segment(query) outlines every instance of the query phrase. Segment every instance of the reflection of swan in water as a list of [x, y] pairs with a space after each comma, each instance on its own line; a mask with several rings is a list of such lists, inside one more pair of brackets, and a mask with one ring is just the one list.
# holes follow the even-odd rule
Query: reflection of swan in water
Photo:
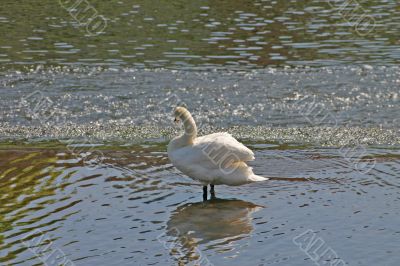
[[214, 199], [206, 202], [191, 203], [178, 207], [173, 213], [167, 224], [167, 234], [173, 243], [168, 244], [169, 248], [176, 250], [180, 253], [180, 259], [183, 262], [197, 261], [201, 259], [201, 252], [199, 252], [197, 246], [200, 244], [210, 244], [207, 249], [223, 248], [223, 251], [228, 251], [233, 249], [232, 244], [237, 241], [249, 235], [253, 230], [251, 213], [260, 210], [262, 207], [249, 202], [233, 199]]

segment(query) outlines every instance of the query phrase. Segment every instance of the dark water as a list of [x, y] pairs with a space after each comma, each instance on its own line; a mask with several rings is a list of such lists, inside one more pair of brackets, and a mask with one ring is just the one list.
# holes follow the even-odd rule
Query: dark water
[[[0, 7], [0, 265], [300, 265], [399, 265], [400, 199], [399, 54], [399, 4], [394, 1], [199, 1], [11, 1], [5, 0]], [[167, 142], [181, 130], [172, 124], [172, 109], [178, 105], [186, 105], [193, 115], [202, 134], [228, 130], [255, 152], [256, 160], [250, 164], [258, 175], [270, 177], [271, 181], [238, 187], [216, 186], [217, 199], [203, 203], [200, 186], [170, 165], [166, 152]], [[83, 4], [89, 3], [88, 14], [95, 14], [97, 28], [80, 12]], [[354, 23], [361, 18], [374, 18], [371, 28], [367, 23]], [[70, 13], [64, 7], [79, 3]]]
[[[240, 1], [178, 1], [136, 0], [106, 1], [92, 0], [85, 2], [61, 0], [57, 1], [44, 0], [22, 1], [3, 0], [0, 9], [0, 61], [8, 67], [23, 67], [30, 64], [59, 65], [79, 64], [85, 65], [187, 68], [213, 68], [218, 67], [255, 68], [276, 65], [305, 65], [314, 66], [335, 65], [349, 63], [370, 63], [382, 65], [397, 64], [400, 58], [400, 46], [398, 35], [400, 24], [400, 9], [397, 1], [344, 1], [339, 0], [275, 1], [250, 0]], [[97, 28], [87, 22], [94, 17], [99, 24]], [[67, 11], [77, 3], [72, 11]], [[98, 18], [103, 15], [104, 21]]]

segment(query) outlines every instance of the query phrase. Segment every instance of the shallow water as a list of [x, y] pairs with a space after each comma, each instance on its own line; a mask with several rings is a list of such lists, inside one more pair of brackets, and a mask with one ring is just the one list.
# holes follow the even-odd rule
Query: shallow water
[[[251, 265], [313, 265], [312, 261], [292, 240], [310, 228], [324, 241], [324, 249], [331, 247], [341, 259], [350, 265], [368, 265], [373, 262], [383, 265], [394, 265], [398, 262], [399, 214], [399, 149], [368, 149], [377, 163], [372, 170], [365, 175], [355, 161], [341, 157], [336, 148], [298, 147], [291, 145], [248, 143], [249, 148], [254, 148], [257, 160], [251, 164], [257, 174], [272, 177], [271, 181], [238, 187], [216, 186], [217, 200], [202, 202], [201, 187], [182, 175], [169, 163], [164, 144], [154, 144], [105, 146], [101, 147], [102, 157], [96, 156], [96, 164], [90, 164], [91, 157], [81, 149], [80, 153], [59, 143], [47, 143], [3, 146], [0, 150], [1, 164], [1, 219], [0, 260], [3, 265], [33, 265], [59, 247], [66, 257], [77, 265], [186, 265], [207, 259], [213, 265], [242, 265], [251, 261]], [[50, 248], [39, 254], [40, 235], [28, 235], [36, 228], [53, 242]]]
[[[399, 265], [400, 207], [399, 60], [400, 56], [398, 4], [394, 1], [271, 1], [265, 0], [225, 1], [57, 1], [5, 1], [0, 8], [0, 265], [228, 265]], [[216, 186], [217, 199], [203, 202], [201, 186], [183, 175], [170, 164], [166, 152], [167, 142], [181, 130], [172, 123], [172, 109], [178, 105], [187, 105], [197, 122], [200, 135], [227, 130], [255, 152], [256, 160], [250, 163], [255, 173], [271, 178], [266, 182], [236, 187]], [[85, 16], [76, 16], [82, 5], [68, 11], [64, 5], [86, 2], [107, 20], [107, 25], [100, 34], [93, 34], [84, 23]], [[364, 14], [375, 20], [372, 28], [354, 22]]]
[[[245, 265], [251, 261], [251, 265], [311, 265], [315, 262], [322, 264], [330, 262], [353, 265], [398, 265], [399, 241], [400, 140], [398, 118], [398, 67], [347, 66], [310, 69], [289, 69], [281, 68], [236, 72], [223, 70], [211, 71], [140, 70], [129, 68], [98, 69], [80, 67], [35, 69], [29, 72], [7, 71], [0, 77], [3, 93], [1, 99], [0, 192], [2, 204], [0, 208], [0, 265], [39, 265], [56, 261], [77, 265]], [[199, 123], [200, 135], [226, 129], [255, 151], [256, 159], [251, 165], [256, 173], [271, 178], [268, 182], [236, 187], [216, 186], [218, 200], [203, 202], [201, 186], [184, 176], [171, 165], [166, 154], [166, 144], [180, 129], [172, 126], [172, 109], [179, 104], [187, 105]], [[307, 250], [307, 244], [311, 241], [318, 241]]]

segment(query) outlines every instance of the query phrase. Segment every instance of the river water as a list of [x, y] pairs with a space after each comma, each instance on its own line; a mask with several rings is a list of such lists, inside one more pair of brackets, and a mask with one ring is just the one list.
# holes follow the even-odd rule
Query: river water
[[[399, 57], [399, 9], [396, 1], [373, 1], [353, 2], [343, 10], [328, 1], [201, 1], [190, 3], [186, 1], [92, 1], [87, 2], [108, 21], [102, 33], [93, 35], [63, 7], [71, 1], [33, 1], [22, 3], [5, 0], [0, 9], [0, 265], [212, 265], [399, 265], [400, 210]], [[201, 186], [182, 174], [170, 164], [166, 151], [167, 142], [182, 130], [173, 123], [173, 108], [182, 104], [191, 111], [198, 125], [200, 135], [227, 130], [254, 151], [256, 160], [250, 163], [255, 173], [270, 177], [270, 181], [237, 187], [216, 186], [217, 199], [203, 202]], [[362, 5], [362, 12], [374, 18], [375, 24], [371, 30], [362, 29], [348, 21], [343, 11], [354, 5]]]

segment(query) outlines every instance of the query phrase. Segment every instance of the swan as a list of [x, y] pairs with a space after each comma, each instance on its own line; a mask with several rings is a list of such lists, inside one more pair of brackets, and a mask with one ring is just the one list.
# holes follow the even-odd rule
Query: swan
[[197, 129], [195, 121], [189, 111], [183, 107], [177, 107], [174, 112], [175, 120], [176, 123], [182, 123], [185, 131], [182, 135], [174, 138], [169, 142], [167, 149], [168, 156], [173, 165], [184, 174], [203, 185], [203, 200], [207, 200], [207, 188], [210, 184], [210, 189], [211, 197], [215, 199], [215, 194], [214, 185], [218, 185], [222, 184], [226, 185], [235, 186], [255, 182], [269, 180], [267, 178], [253, 174], [252, 168], [245, 163], [255, 159], [254, 154], [251, 150], [238, 141], [228, 133], [224, 132], [210, 134], [205, 136], [197, 137]]

